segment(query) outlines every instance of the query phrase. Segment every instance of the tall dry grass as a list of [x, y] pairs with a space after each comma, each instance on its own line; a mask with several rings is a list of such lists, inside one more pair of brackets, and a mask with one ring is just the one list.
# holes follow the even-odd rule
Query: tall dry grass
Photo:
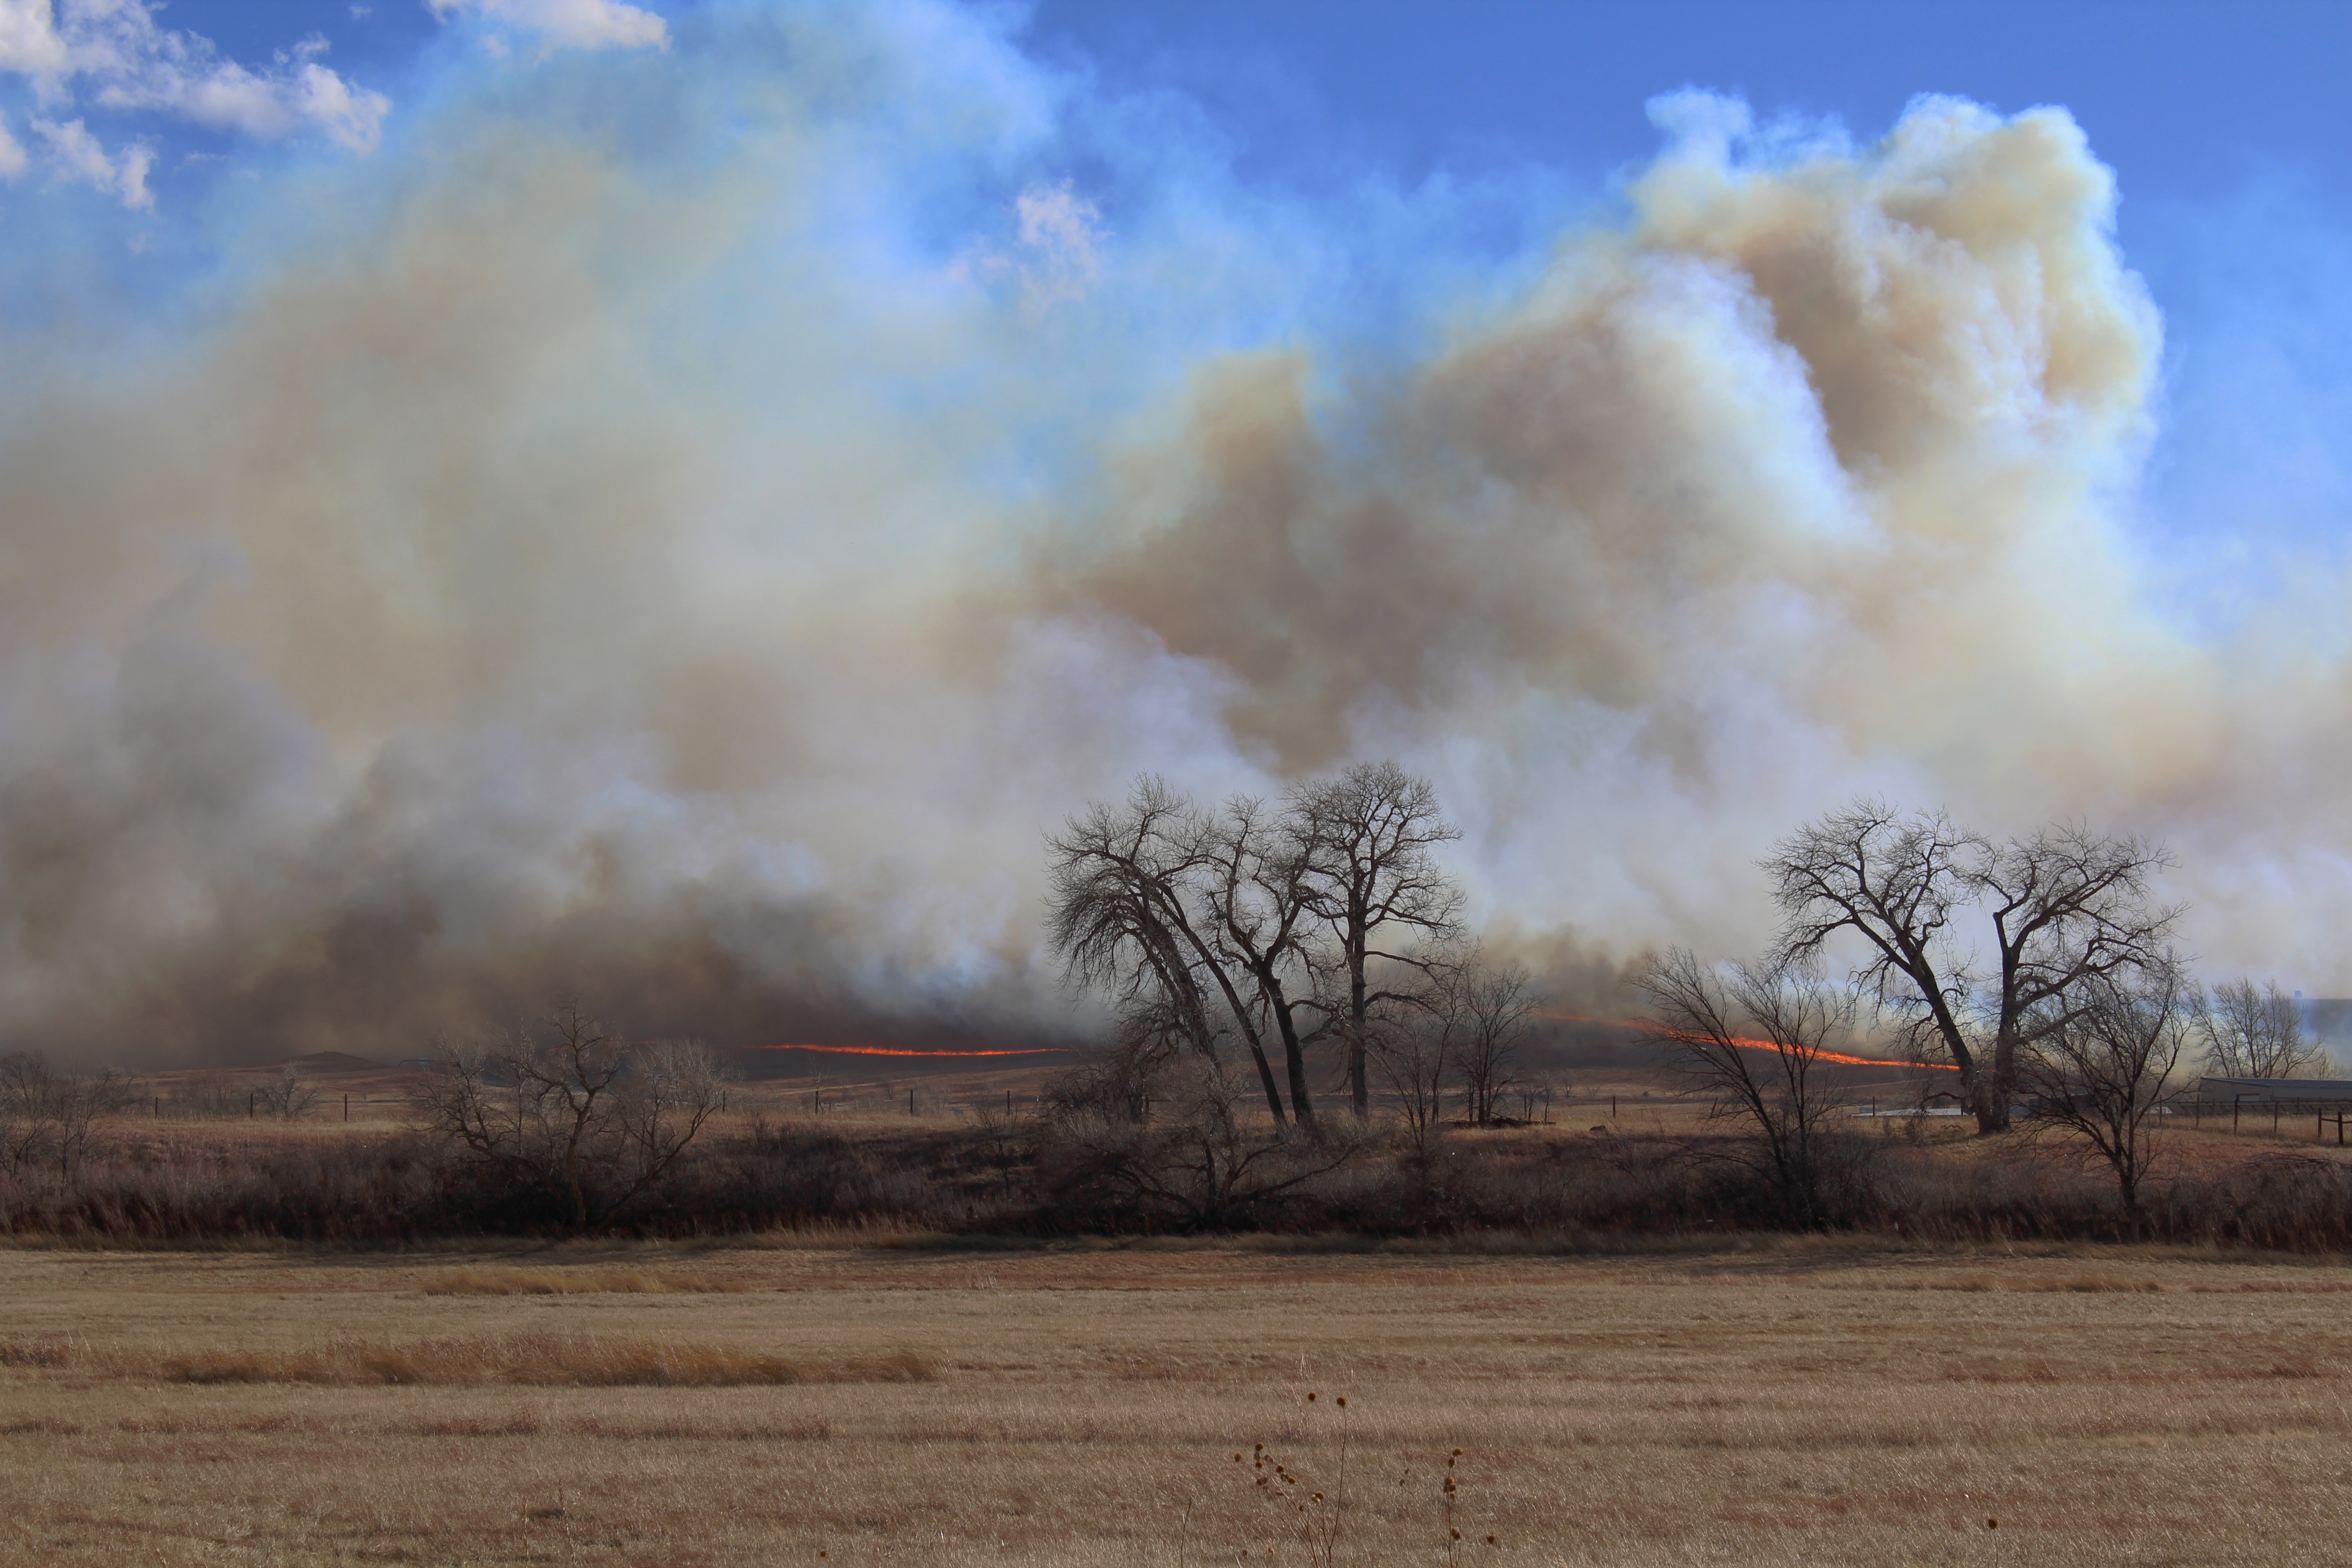
[[69, 1370], [105, 1378], [196, 1384], [267, 1384], [447, 1387], [720, 1387], [928, 1382], [939, 1375], [935, 1361], [912, 1352], [816, 1361], [785, 1358], [724, 1345], [678, 1343], [642, 1337], [573, 1337], [540, 1333], [436, 1339], [401, 1343], [345, 1338], [298, 1350], [229, 1349], [163, 1351], [125, 1346], [101, 1347], [70, 1339], [0, 1341], [0, 1366]]
[[455, 1270], [429, 1280], [422, 1287], [427, 1295], [483, 1296], [600, 1294], [727, 1293], [750, 1289], [748, 1283], [701, 1273], [657, 1272], [625, 1267], [524, 1269], [511, 1267], [478, 1267]]
[[[980, 1131], [751, 1126], [699, 1146], [612, 1235], [705, 1239], [825, 1228], [857, 1239], [887, 1230], [908, 1236], [1343, 1232], [1400, 1238], [1536, 1234], [1622, 1247], [1642, 1239], [1784, 1230], [1796, 1224], [1738, 1158], [1736, 1142], [1701, 1124], [1624, 1134], [1546, 1131], [1458, 1135], [1408, 1148], [1371, 1138], [1341, 1160], [1266, 1161], [1262, 1170], [1307, 1174], [1236, 1194], [1207, 1223], [1196, 1208], [1164, 1200], [1134, 1164], [1155, 1145], [1130, 1141], [1114, 1162], [1060, 1125], [1034, 1121]], [[432, 1144], [412, 1134], [211, 1133], [144, 1125], [109, 1131], [73, 1170], [0, 1173], [0, 1237], [152, 1247], [273, 1240], [369, 1247], [408, 1247], [475, 1235], [562, 1236], [563, 1218], [467, 1169], [442, 1163]], [[2124, 1239], [2135, 1231], [2108, 1182], [2052, 1145], [2016, 1142], [1937, 1143], [1859, 1136], [1840, 1140], [1832, 1183], [1814, 1222], [1828, 1228], [1951, 1247], [1995, 1241]], [[2181, 1135], [2180, 1147], [2196, 1152], [2150, 1179], [2136, 1233], [2151, 1241], [2313, 1252], [2352, 1248], [2352, 1168], [2327, 1152], [2263, 1140]], [[514, 1282], [451, 1289], [540, 1289]]]

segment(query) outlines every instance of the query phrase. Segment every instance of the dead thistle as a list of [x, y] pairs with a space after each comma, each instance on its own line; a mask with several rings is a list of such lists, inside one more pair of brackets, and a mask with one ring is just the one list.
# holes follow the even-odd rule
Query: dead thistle
[[[1254, 1489], [1277, 1513], [1283, 1532], [1299, 1542], [1309, 1563], [1327, 1568], [1333, 1564], [1346, 1521], [1349, 1448], [1348, 1399], [1342, 1395], [1334, 1399], [1339, 1438], [1329, 1488], [1318, 1489], [1308, 1479], [1259, 1441], [1249, 1457], [1235, 1451], [1232, 1461], [1247, 1464]], [[1309, 1392], [1307, 1403], [1319, 1404], [1319, 1394]]]

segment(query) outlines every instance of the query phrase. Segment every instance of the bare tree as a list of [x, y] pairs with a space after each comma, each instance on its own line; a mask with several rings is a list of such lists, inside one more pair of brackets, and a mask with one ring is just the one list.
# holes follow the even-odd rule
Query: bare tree
[[50, 1133], [51, 1072], [44, 1056], [20, 1051], [0, 1058], [0, 1173], [15, 1176], [42, 1162]]
[[1211, 869], [1206, 891], [1221, 956], [1248, 975], [1255, 989], [1253, 1006], [1282, 1043], [1292, 1120], [1303, 1129], [1316, 1126], [1305, 1049], [1330, 1028], [1339, 1008], [1329, 997], [1328, 971], [1308, 942], [1316, 910], [1312, 861], [1314, 845], [1306, 824], [1295, 814], [1275, 814], [1258, 798], [1236, 795], [1223, 805], [1202, 841], [1203, 863]]
[[1826, 1218], [1824, 1155], [1834, 1134], [1827, 1124], [1844, 1101], [1833, 1074], [1822, 1070], [1830, 1057], [1852, 1034], [1861, 999], [1853, 990], [1836, 987], [1786, 958], [1713, 968], [1685, 950], [1673, 949], [1635, 973], [1632, 980], [1655, 1010], [1650, 1037], [1669, 1052], [1711, 1097], [1711, 1115], [1747, 1121], [1758, 1133], [1762, 1170], [1783, 1213], [1801, 1225], [1812, 1226]]
[[2327, 1060], [2325, 1050], [2303, 1036], [2300, 1012], [2293, 997], [2282, 994], [2273, 980], [2258, 992], [2251, 979], [2243, 978], [2214, 986], [2209, 998], [2201, 987], [2190, 986], [2184, 1001], [2210, 1068], [2220, 1077], [2273, 1079], [2294, 1078], [2324, 1068]]
[[1047, 936], [1071, 983], [1107, 995], [1118, 1014], [1123, 1042], [1154, 1039], [1209, 1058], [1233, 1039], [1246, 1047], [1276, 1124], [1316, 1125], [1307, 1050], [1335, 1033], [1345, 1050], [1350, 1093], [1359, 1112], [1368, 1110], [1367, 1051], [1380, 1010], [1417, 996], [1433, 963], [1432, 943], [1454, 935], [1462, 895], [1430, 858], [1430, 847], [1459, 837], [1439, 816], [1432, 786], [1382, 763], [1294, 788], [1278, 806], [1241, 795], [1202, 812], [1155, 777], [1139, 778], [1123, 805], [1093, 803], [1047, 840], [1053, 891], [1047, 912]]
[[[1048, 839], [1053, 893], [1047, 909], [1047, 936], [1071, 983], [1108, 994], [1118, 1013], [1122, 1041], [1175, 1044], [1205, 1059], [1215, 1059], [1228, 1039], [1244, 1044], [1276, 1125], [1316, 1123], [1305, 1052], [1328, 1029], [1337, 1007], [1328, 981], [1331, 965], [1311, 941], [1318, 931], [1310, 837], [1298, 813], [1273, 811], [1260, 799], [1235, 795], [1213, 812], [1200, 811], [1155, 777], [1139, 778], [1121, 807], [1094, 803]], [[1278, 1044], [1283, 1064], [1279, 1081], [1270, 1055]]]
[[721, 1074], [707, 1048], [692, 1044], [631, 1045], [567, 998], [552, 1009], [544, 1035], [518, 1029], [493, 1045], [446, 1044], [414, 1099], [423, 1122], [478, 1165], [553, 1205], [575, 1230], [603, 1226], [668, 1174], [720, 1102]]
[[1432, 858], [1432, 847], [1460, 838], [1460, 829], [1442, 819], [1433, 785], [1406, 773], [1392, 761], [1353, 765], [1334, 778], [1301, 785], [1289, 795], [1289, 813], [1308, 849], [1313, 915], [1324, 924], [1337, 952], [1338, 981], [1344, 990], [1333, 1024], [1344, 1047], [1351, 1102], [1358, 1118], [1369, 1115], [1369, 1067], [1373, 1016], [1384, 1003], [1407, 996], [1377, 984], [1383, 964], [1410, 985], [1428, 970], [1431, 953], [1458, 936], [1463, 891]]
[[[1791, 963], [1812, 960], [1842, 932], [1853, 932], [1865, 951], [1853, 979], [1884, 1004], [1911, 1012], [1916, 1043], [1948, 1052], [1981, 1132], [2008, 1127], [2022, 1053], [2042, 1035], [2068, 1026], [2077, 999], [2163, 961], [2163, 945], [2182, 911], [2153, 900], [2152, 878], [2171, 863], [2161, 847], [2134, 837], [2094, 834], [2082, 825], [2055, 826], [2000, 844], [1958, 827], [1942, 812], [1903, 814], [1883, 802], [1862, 801], [1797, 830], [1764, 862], [1785, 921], [1775, 955]], [[1955, 926], [1971, 915], [1990, 951], [1986, 968]]]
[[2093, 994], [2052, 1005], [2066, 1021], [2036, 1035], [2023, 1062], [2022, 1080], [2038, 1097], [2041, 1126], [2074, 1133], [2084, 1142], [2087, 1155], [2105, 1161], [2114, 1173], [2126, 1214], [2136, 1235], [2142, 1218], [2141, 1193], [2167, 1104], [2187, 1087], [2172, 1080], [2191, 1037], [2191, 1012], [2187, 985], [2172, 965], [2152, 966], [2119, 984], [2103, 979], [2090, 983]]
[[1478, 1127], [1491, 1124], [1502, 1095], [1516, 1082], [1510, 1072], [1537, 1006], [1532, 975], [1525, 966], [1516, 962], [1499, 966], [1489, 964], [1474, 952], [1449, 980], [1462, 1023], [1458, 1058], [1467, 1119]]
[[1266, 1053], [1254, 979], [1236, 965], [1220, 933], [1220, 911], [1208, 896], [1216, 877], [1214, 824], [1155, 776], [1139, 777], [1120, 806], [1094, 802], [1047, 839], [1052, 890], [1045, 921], [1049, 943], [1063, 961], [1066, 981], [1108, 994], [1118, 1014], [1123, 1039], [1176, 1046], [1203, 1058], [1214, 1058], [1229, 1032], [1244, 1042], [1277, 1128], [1286, 1121], [1281, 1091]]
[[274, 1080], [267, 1081], [255, 1091], [258, 1109], [272, 1118], [292, 1120], [306, 1114], [315, 1102], [320, 1091], [315, 1083], [302, 1076], [297, 1064], [289, 1059]]
[[56, 1070], [40, 1052], [17, 1051], [0, 1058], [0, 1172], [16, 1176], [36, 1169], [51, 1168], [60, 1176], [69, 1175], [88, 1156], [96, 1141], [100, 1120], [120, 1113], [132, 1090], [131, 1081], [111, 1068], [88, 1077]]

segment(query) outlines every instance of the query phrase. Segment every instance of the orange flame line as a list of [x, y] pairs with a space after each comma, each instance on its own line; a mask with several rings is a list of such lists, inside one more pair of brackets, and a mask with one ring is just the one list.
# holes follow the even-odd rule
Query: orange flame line
[[1054, 1047], [1013, 1049], [960, 1050], [927, 1050], [865, 1046], [834, 1046], [787, 1043], [762, 1046], [754, 1048], [765, 1050], [792, 1051], [902, 1058], [952, 1058], [1010, 1057], [1040, 1054], [1066, 1054], [1065, 1048]]
[[[1958, 1070], [1954, 1064], [1874, 1058], [1823, 1050], [1812, 1053], [1814, 1059], [1835, 1064], [1922, 1068], [1931, 1070]], [[1608, 1019], [1546, 1009], [1542, 1016], [1553, 1019], [1580, 1022], [1632, 1030], [1647, 1029], [1655, 1026], [1637, 1020]], [[1733, 1037], [1730, 1043], [1744, 1048], [1772, 1051], [1779, 1048], [1769, 1041], [1752, 1037]]]

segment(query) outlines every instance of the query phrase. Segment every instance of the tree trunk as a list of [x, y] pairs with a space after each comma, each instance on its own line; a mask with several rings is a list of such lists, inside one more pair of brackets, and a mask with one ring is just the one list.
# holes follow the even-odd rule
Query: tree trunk
[[2016, 1088], [2016, 1047], [2013, 1039], [2002, 1038], [1995, 1042], [1990, 1064], [1979, 1064], [1972, 1090], [1979, 1136], [2006, 1131], [2011, 1125], [2011, 1106]]
[[1293, 1117], [1300, 1128], [1311, 1128], [1315, 1121], [1304, 1060], [1303, 1047], [1280, 980], [1268, 964], [1252, 966], [1283, 1040]]
[[1276, 1130], [1280, 1129], [1286, 1123], [1280, 1089], [1269, 1060], [1256, 1039], [1252, 1037], [1248, 1044]]
[[1352, 942], [1348, 957], [1350, 984], [1349, 1043], [1349, 1071], [1352, 1109], [1359, 1121], [1369, 1120], [1368, 1047], [1366, 1037], [1367, 1015], [1364, 941], [1360, 938]]

